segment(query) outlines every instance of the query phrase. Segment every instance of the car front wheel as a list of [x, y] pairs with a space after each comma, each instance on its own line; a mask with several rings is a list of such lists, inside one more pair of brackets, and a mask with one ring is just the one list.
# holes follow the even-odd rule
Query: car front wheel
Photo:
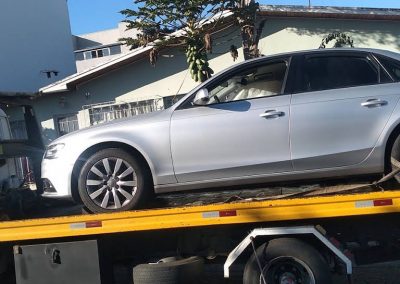
[[83, 203], [90, 212], [99, 213], [123, 211], [134, 209], [142, 205], [149, 195], [151, 190], [149, 174], [140, 162], [125, 151], [117, 148], [111, 148], [102, 150], [92, 155], [84, 164], [80, 172], [78, 183], [79, 194]]

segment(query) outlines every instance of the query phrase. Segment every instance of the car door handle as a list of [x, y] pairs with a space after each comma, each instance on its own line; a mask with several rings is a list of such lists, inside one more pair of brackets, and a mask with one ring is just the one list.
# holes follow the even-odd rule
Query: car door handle
[[267, 118], [275, 118], [279, 117], [284, 116], [285, 113], [281, 111], [272, 110], [268, 110], [264, 112], [265, 113], [260, 114], [260, 117]]
[[386, 105], [387, 105], [387, 101], [376, 99], [368, 99], [368, 100], [360, 104], [362, 105], [362, 106], [370, 108], [375, 107]]

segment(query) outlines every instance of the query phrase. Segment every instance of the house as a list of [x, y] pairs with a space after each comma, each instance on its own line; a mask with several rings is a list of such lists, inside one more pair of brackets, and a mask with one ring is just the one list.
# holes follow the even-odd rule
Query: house
[[138, 32], [135, 29], [127, 30], [126, 23], [120, 22], [117, 28], [100, 31], [91, 33], [73, 36], [75, 60], [78, 73], [115, 58], [130, 51], [129, 47], [123, 44], [120, 40], [121, 38], [130, 37], [134, 38]]
[[[186, 61], [183, 51], [178, 48], [162, 49], [156, 66], [152, 67], [147, 60], [151, 47], [143, 47], [114, 57], [107, 61], [54, 83], [40, 89], [40, 95], [32, 102], [42, 127], [42, 135], [46, 143], [65, 133], [113, 119], [135, 115], [168, 107], [177, 97], [188, 92], [197, 85], [188, 74]], [[354, 41], [354, 46], [363, 47], [380, 48], [395, 51], [400, 51], [400, 31], [398, 27], [400, 20], [400, 9], [380, 9], [333, 7], [271, 6], [261, 6], [259, 13], [259, 20], [266, 20], [259, 46], [260, 52], [265, 55], [298, 50], [318, 48], [323, 38], [330, 33], [339, 31], [348, 34]], [[241, 36], [239, 28], [231, 27], [213, 36], [213, 53], [209, 55], [210, 65], [215, 71], [219, 71], [235, 63], [228, 52], [230, 45], [241, 46]], [[242, 52], [240, 48], [237, 62], [243, 61]]]

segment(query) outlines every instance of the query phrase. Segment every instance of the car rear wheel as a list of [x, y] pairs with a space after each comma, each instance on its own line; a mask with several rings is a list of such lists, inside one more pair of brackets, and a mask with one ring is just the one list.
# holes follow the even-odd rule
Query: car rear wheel
[[[394, 142], [391, 150], [390, 157], [391, 171], [397, 170], [400, 169], [400, 135], [399, 135]], [[395, 180], [400, 183], [400, 173], [394, 176]]]
[[89, 211], [96, 213], [112, 212], [130, 210], [139, 207], [147, 198], [152, 190], [148, 171], [139, 161], [124, 150], [113, 148], [102, 150], [92, 155], [84, 164], [80, 172], [78, 183], [79, 194], [82, 201]]

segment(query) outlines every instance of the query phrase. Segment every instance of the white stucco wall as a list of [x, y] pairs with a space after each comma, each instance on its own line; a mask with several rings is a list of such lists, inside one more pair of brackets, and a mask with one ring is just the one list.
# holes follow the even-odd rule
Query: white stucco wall
[[308, 49], [318, 48], [323, 38], [333, 32], [343, 32], [350, 36], [354, 41], [355, 47], [360, 47], [384, 49], [400, 52], [400, 30], [397, 28], [400, 22], [380, 21], [352, 20], [320, 19], [288, 18], [269, 18], [265, 24], [262, 38], [259, 44], [259, 48], [262, 54], [268, 55], [285, 52]]
[[112, 44], [118, 42], [118, 38], [120, 37], [120, 34], [118, 29], [107, 29], [109, 30], [105, 30], [76, 36], [78, 45], [74, 48], [78, 49], [83, 49], [95, 46], [98, 46]]
[[[152, 67], [146, 58], [125, 67], [109, 73], [79, 86], [76, 90], [64, 93], [47, 95], [35, 101], [34, 105], [38, 118], [42, 125], [45, 142], [48, 142], [56, 137], [53, 118], [59, 114], [80, 113], [80, 126], [87, 125], [88, 117], [82, 111], [82, 106], [92, 104], [113, 101], [120, 102], [128, 102], [152, 99], [186, 93], [197, 85], [188, 74], [186, 59], [182, 51], [178, 49], [171, 49], [162, 51], [156, 66]], [[386, 49], [396, 51], [400, 51], [400, 32], [398, 28], [399, 22], [369, 21], [354, 21], [311, 19], [291, 19], [277, 18], [267, 20], [259, 46], [261, 53], [267, 55], [290, 51], [317, 48], [324, 37], [331, 32], [340, 31], [348, 33], [354, 39], [355, 47], [369, 47]], [[226, 30], [223, 34], [215, 35], [213, 53], [209, 55], [211, 67], [217, 72], [235, 63], [228, 51], [231, 44], [241, 48], [241, 38], [239, 29]], [[240, 48], [237, 63], [243, 61], [242, 49]], [[59, 103], [61, 97], [66, 97], [66, 104], [62, 106]]]
[[111, 44], [118, 43], [120, 38], [127, 37], [135, 37], [137, 33], [136, 29], [127, 30], [126, 27], [127, 24], [121, 21], [116, 28], [104, 30], [86, 34], [76, 35], [76, 39], [75, 48], [77, 50], [84, 49], [96, 46], [107, 45]]
[[117, 55], [112, 55], [104, 57], [95, 58], [84, 60], [80, 60], [76, 61], [76, 64], [77, 72], [81, 72], [85, 71], [94, 67], [105, 63], [106, 62], [121, 56], [121, 54], [115, 54]]
[[[0, 0], [0, 92], [37, 92], [39, 88], [61, 79], [76, 72], [68, 12], [66, 0]], [[58, 70], [59, 74], [49, 79], [42, 71], [47, 70]]]

